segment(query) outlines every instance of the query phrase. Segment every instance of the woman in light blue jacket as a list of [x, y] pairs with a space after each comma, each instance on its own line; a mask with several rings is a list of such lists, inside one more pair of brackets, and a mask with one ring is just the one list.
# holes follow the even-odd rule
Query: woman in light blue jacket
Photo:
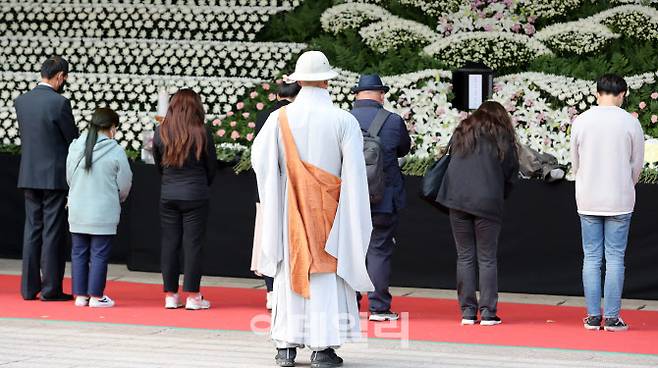
[[132, 173], [124, 150], [114, 139], [119, 121], [118, 115], [111, 109], [99, 108], [94, 113], [88, 130], [71, 144], [67, 160], [67, 180], [70, 187], [68, 201], [70, 231], [72, 235], [72, 282], [76, 306], [105, 307], [114, 307], [114, 301], [104, 294], [107, 272], [107, 266], [113, 237], [115, 236], [120, 217], [121, 203], [127, 198], [132, 182]]

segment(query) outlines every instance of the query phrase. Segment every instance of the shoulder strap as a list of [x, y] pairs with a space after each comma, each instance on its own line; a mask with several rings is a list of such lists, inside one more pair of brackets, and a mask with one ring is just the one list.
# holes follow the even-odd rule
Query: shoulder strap
[[289, 124], [285, 107], [279, 108], [279, 113], [278, 118], [281, 129], [281, 133], [283, 140], [285, 153], [286, 157], [286, 161], [289, 162], [300, 160], [296, 145]]
[[384, 124], [388, 118], [391, 113], [383, 108], [378, 111], [373, 120], [369, 129], [368, 128], [368, 133], [373, 137], [377, 137]]

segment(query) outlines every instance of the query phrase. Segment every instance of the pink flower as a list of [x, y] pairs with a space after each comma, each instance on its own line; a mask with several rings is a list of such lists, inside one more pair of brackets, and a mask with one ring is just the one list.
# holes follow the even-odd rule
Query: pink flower
[[226, 131], [223, 129], [221, 129], [216, 132], [216, 134], [217, 136], [222, 137], [226, 134]]
[[215, 126], [219, 126], [221, 125], [221, 121], [220, 119], [216, 119], [212, 121], [212, 125]]
[[238, 140], [236, 139], [240, 138], [240, 133], [236, 131], [233, 131], [230, 136], [232, 140]]
[[247, 141], [252, 141], [254, 137], [254, 134], [252, 133], [248, 133], [246, 137]]
[[532, 24], [526, 24], [524, 28], [525, 32], [527, 35], [531, 35], [535, 33], [536, 29], [535, 28]]
[[653, 92], [650, 96], [651, 98], [655, 100], [658, 99], [658, 92]]
[[226, 113], [227, 117], [230, 117], [234, 115], [234, 112], [232, 111], [230, 111]]
[[249, 112], [245, 112], [241, 115], [245, 118], [249, 118], [250, 114]]
[[276, 99], [276, 95], [272, 93], [271, 92], [268, 96], [269, 101], [274, 101]]
[[270, 88], [270, 84], [266, 83], [262, 84], [262, 86], [263, 90], [268, 91]]
[[230, 124], [231, 127], [235, 127], [237, 126], [237, 122], [236, 121], [232, 121]]
[[658, 123], [658, 115], [655, 115], [655, 114], [651, 116], [651, 123], [654, 124]]
[[264, 106], [264, 104], [260, 102], [256, 104], [256, 107], [258, 111], [263, 110]]
[[250, 98], [252, 98], [252, 99], [258, 96], [258, 93], [255, 91], [254, 91], [250, 93]]
[[515, 32], [519, 32], [521, 29], [521, 24], [515, 23], [517, 24], [514, 24], [511, 28], [512, 31]]
[[493, 30], [493, 27], [490, 25], [486, 25], [483, 27], [484, 31], [489, 32]]
[[243, 102], [239, 102], [236, 104], [236, 108], [239, 110], [243, 109], [244, 108], [244, 104]]
[[631, 115], [635, 118], [637, 119], [639, 115], [637, 112], [632, 112]]
[[248, 127], [252, 129], [255, 128], [256, 124], [253, 122], [249, 122], [248, 125]]
[[638, 105], [641, 110], [645, 109], [647, 105], [644, 101], [643, 101], [638, 104], [640, 105]]

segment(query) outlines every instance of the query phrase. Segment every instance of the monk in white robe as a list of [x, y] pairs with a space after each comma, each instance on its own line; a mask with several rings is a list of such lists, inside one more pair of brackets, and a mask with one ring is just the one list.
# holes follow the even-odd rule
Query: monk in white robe
[[[365, 258], [372, 229], [367, 181], [363, 151], [363, 138], [358, 122], [351, 114], [334, 106], [328, 91], [328, 80], [336, 76], [322, 52], [313, 51], [303, 54], [298, 61], [295, 73], [290, 76], [303, 86], [294, 103], [271, 114], [254, 142], [252, 149], [252, 164], [257, 177], [262, 215], [262, 239], [269, 239], [263, 245], [257, 267], [261, 274], [274, 277], [274, 297], [271, 334], [278, 350], [276, 361], [281, 366], [293, 366], [297, 348], [308, 347], [312, 350], [312, 367], [334, 367], [342, 364], [342, 359], [335, 355], [334, 349], [347, 342], [361, 339], [359, 312], [354, 291], [370, 291], [374, 289], [366, 269]], [[335, 218], [320, 213], [325, 220], [325, 224], [309, 224], [309, 211], [323, 211], [305, 203], [305, 198], [289, 198], [300, 193], [293, 186], [287, 170], [291, 164], [288, 158], [297, 160], [298, 168], [320, 172], [326, 182], [334, 178], [336, 200]], [[300, 234], [311, 236], [305, 229], [317, 229], [321, 233], [324, 225], [327, 230], [321, 256], [305, 248], [312, 247], [313, 239], [300, 241]], [[305, 268], [299, 266], [299, 259], [308, 261]], [[306, 209], [306, 217], [298, 215]], [[323, 193], [322, 202], [327, 198]]]

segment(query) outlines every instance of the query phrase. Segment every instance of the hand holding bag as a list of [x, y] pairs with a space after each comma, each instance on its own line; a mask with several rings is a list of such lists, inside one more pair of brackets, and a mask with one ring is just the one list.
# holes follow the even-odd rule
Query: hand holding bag
[[440, 209], [445, 209], [436, 200], [438, 196], [438, 193], [449, 165], [451, 159], [450, 154], [451, 142], [449, 142], [446, 151], [443, 156], [431, 165], [430, 166], [422, 179], [421, 184], [420, 197]]

